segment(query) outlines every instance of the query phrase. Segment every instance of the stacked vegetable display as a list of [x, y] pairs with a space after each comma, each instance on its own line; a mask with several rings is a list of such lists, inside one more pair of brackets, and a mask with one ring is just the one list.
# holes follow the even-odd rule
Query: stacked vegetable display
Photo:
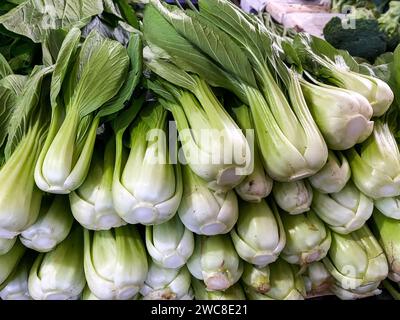
[[344, 299], [357, 299], [380, 294], [384, 284], [395, 298], [400, 278], [400, 153], [396, 139], [400, 90], [400, 49], [396, 50], [385, 70], [385, 82], [370, 68], [357, 64], [348, 53], [336, 50], [323, 40], [300, 33], [293, 38], [280, 37], [255, 17], [245, 13], [227, 0], [199, 0], [199, 7], [187, 10], [152, 0], [146, 5], [140, 25], [134, 18], [132, 8], [122, 1], [121, 17], [128, 41], [116, 41], [95, 28], [88, 33], [69, 25], [68, 31], [48, 32], [42, 42], [44, 65], [36, 65], [28, 75], [15, 74], [7, 59], [0, 55], [0, 141], [1, 145], [0, 194], [0, 299], [253, 299], [257, 300], [304, 299], [328, 294]]

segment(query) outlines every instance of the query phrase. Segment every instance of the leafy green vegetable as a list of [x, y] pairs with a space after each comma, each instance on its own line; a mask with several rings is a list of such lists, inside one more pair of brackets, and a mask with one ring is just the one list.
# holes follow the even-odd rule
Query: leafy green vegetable
[[331, 237], [329, 229], [325, 225], [322, 220], [320, 220], [313, 210], [300, 214], [293, 215], [283, 212], [281, 214], [283, 227], [286, 234], [286, 245], [282, 252], [281, 257], [289, 263], [304, 266], [315, 261], [318, 261], [325, 257], [331, 245]]
[[258, 293], [262, 294], [267, 292], [271, 289], [270, 284], [270, 270], [268, 265], [261, 267], [248, 263], [244, 263], [244, 269], [243, 274], [241, 280], [246, 287], [250, 288]]
[[347, 235], [339, 234], [332, 231], [332, 241], [331, 248], [327, 257], [322, 260], [325, 266], [336, 282], [332, 287], [332, 291], [341, 299], [355, 299], [378, 294], [381, 292], [378, 288], [381, 280], [385, 279], [388, 273], [388, 264], [383, 250], [367, 226], [363, 227]]
[[[80, 33], [79, 29], [72, 29], [64, 41], [58, 56], [52, 79], [51, 91], [52, 119], [48, 135], [44, 146], [41, 151], [35, 170], [35, 180], [39, 188], [45, 191], [55, 193], [68, 193], [77, 188], [83, 183], [88, 172], [96, 135], [96, 131], [101, 117], [118, 111], [114, 105], [102, 108], [104, 104], [116, 95], [122, 86], [125, 80], [129, 63], [129, 57], [124, 47], [116, 41], [103, 38], [96, 32], [92, 32], [85, 40], [79, 52], [75, 55], [79, 41]], [[62, 100], [58, 94], [62, 92]], [[108, 81], [102, 81], [103, 76]], [[119, 110], [124, 105], [118, 105]]]
[[272, 192], [275, 200], [279, 207], [290, 214], [299, 214], [304, 212], [309, 211], [310, 207], [313, 197], [313, 193], [312, 189], [307, 180], [300, 180], [292, 182], [275, 182]]
[[78, 299], [85, 285], [85, 277], [83, 267], [83, 240], [82, 229], [76, 225], [71, 231], [67, 238], [62, 242], [52, 251], [40, 254], [35, 260], [29, 274], [28, 283], [29, 293], [34, 300], [74, 300]]
[[0, 238], [0, 255], [3, 255], [10, 251], [11, 249], [14, 245], [17, 240], [17, 237], [15, 237], [11, 239]]
[[208, 235], [215, 235], [228, 233], [234, 226], [238, 218], [238, 202], [234, 191], [230, 190], [228, 192], [214, 191], [209, 189], [206, 182], [198, 176], [187, 166], [187, 165], [182, 166], [183, 186], [183, 193], [181, 201], [179, 205], [178, 212], [180, 219], [185, 226], [194, 233]]
[[112, 191], [115, 208], [122, 219], [129, 223], [140, 223], [149, 225], [162, 223], [170, 219], [177, 211], [182, 195], [182, 183], [180, 166], [172, 164], [165, 135], [167, 124], [166, 120], [167, 112], [160, 104], [145, 108], [134, 123], [130, 132], [129, 151], [128, 158], [124, 155], [119, 137], [117, 136], [117, 148]]
[[[178, 84], [194, 93], [194, 95], [187, 91], [177, 88], [166, 82], [160, 80], [151, 85], [153, 90], [160, 85], [174, 97], [169, 101], [161, 101], [164, 106], [173, 113], [179, 133], [185, 162], [195, 173], [208, 182], [210, 188], [215, 189], [228, 190], [240, 183], [247, 172], [247, 166], [250, 159], [250, 147], [243, 133], [224, 108], [204, 80], [174, 68], [181, 76]], [[169, 70], [173, 69], [169, 66]]]
[[192, 284], [194, 291], [194, 295], [197, 300], [245, 300], [246, 298], [243, 289], [240, 284], [237, 283], [227, 289], [223, 291], [208, 291], [203, 281], [197, 279], [192, 276]]
[[393, 101], [394, 95], [388, 84], [377, 78], [358, 73], [358, 65], [354, 66], [354, 60], [336, 53], [337, 51], [325, 41], [305, 34], [298, 34], [294, 40], [294, 47], [301, 62], [302, 67], [309, 72], [320, 81], [345, 89], [357, 92], [366, 98], [372, 107], [374, 116], [381, 116], [387, 111]]
[[396, 197], [388, 197], [376, 199], [374, 202], [375, 207], [384, 215], [388, 217], [393, 219], [400, 220], [400, 197], [398, 196]]
[[0, 287], [0, 298], [3, 300], [30, 300], [31, 298], [29, 294], [28, 287], [28, 279], [29, 271], [32, 266], [34, 256], [27, 252], [20, 261], [18, 265], [10, 276]]
[[374, 129], [372, 135], [358, 148], [353, 148], [347, 151], [346, 153], [352, 172], [352, 179], [358, 189], [366, 195], [374, 199], [385, 197], [391, 197], [400, 195], [400, 154], [399, 149], [393, 134], [390, 129], [388, 123], [381, 121], [375, 121]]
[[400, 234], [400, 226], [399, 221], [385, 216], [379, 212], [375, 210], [373, 214], [372, 225], [372, 229], [374, 233], [382, 247], [388, 260], [389, 272], [388, 276], [391, 280], [396, 282], [400, 282], [400, 243], [398, 239]]
[[[34, 223], [38, 218], [42, 194], [35, 184], [33, 176], [35, 164], [47, 132], [49, 121], [47, 106], [48, 102], [48, 84], [44, 83], [42, 88], [41, 84], [49, 73], [53, 71], [52, 67], [36, 66], [27, 80], [9, 76], [2, 80], [9, 79], [8, 88], [12, 90], [10, 97], [14, 97], [4, 106], [11, 109], [5, 112], [10, 112], [5, 123], [6, 130], [4, 136], [7, 140], [4, 148], [5, 162], [0, 171], [0, 177], [3, 182], [0, 189], [1, 193], [0, 200], [0, 237], [5, 238], [13, 238]], [[18, 195], [25, 194], [23, 203]]]
[[115, 142], [113, 136], [107, 143], [105, 148], [101, 148], [100, 142], [96, 145], [88, 174], [84, 182], [80, 187], [69, 194], [70, 205], [73, 216], [81, 225], [90, 230], [108, 230], [114, 227], [118, 227], [127, 224], [119, 216], [114, 207], [112, 195], [112, 185], [113, 179]]
[[304, 280], [307, 294], [307, 298], [322, 296], [331, 294], [331, 287], [333, 283], [333, 279], [332, 277], [322, 262], [319, 261], [311, 263], [309, 266], [308, 264], [306, 271], [302, 275]]
[[251, 173], [245, 177], [235, 189], [236, 192], [242, 200], [252, 202], [261, 202], [263, 198], [267, 197], [270, 193], [273, 185], [273, 181], [264, 170], [260, 157], [259, 147], [254, 140], [254, 136], [248, 136], [251, 131], [254, 127], [249, 108], [245, 105], [240, 105], [242, 106], [232, 108], [233, 118], [246, 135], [247, 139], [252, 139], [249, 142], [249, 146], [253, 146], [253, 153], [252, 151], [253, 159], [253, 169]]
[[[297, 77], [276, 59], [274, 51], [267, 49], [271, 40], [267, 32], [256, 20], [251, 18], [227, 1], [200, 1], [200, 16], [190, 12], [186, 14], [178, 9], [169, 9], [158, 1], [154, 0], [146, 9], [144, 15], [144, 31], [146, 39], [153, 51], [160, 51], [176, 65], [186, 71], [196, 73], [212, 85], [225, 87], [239, 96], [244, 102], [249, 104], [255, 124], [256, 133], [265, 167], [271, 177], [283, 181], [295, 180], [311, 175], [320, 169], [326, 161], [327, 153], [326, 146], [305, 103]], [[282, 80], [290, 98], [288, 102], [283, 91], [279, 84]], [[275, 66], [271, 71], [268, 67], [269, 62]], [[176, 79], [175, 72], [170, 77]], [[165, 77], [166, 71], [160, 76]], [[274, 78], [279, 76], [279, 82]]]
[[11, 278], [15, 269], [22, 257], [26, 249], [18, 240], [7, 253], [0, 255], [0, 286], [1, 286]]
[[147, 257], [144, 245], [139, 233], [135, 226], [129, 225], [105, 231], [94, 231], [84, 230], [84, 266], [85, 274], [88, 286], [93, 294], [101, 299], [115, 300], [113, 299], [125, 300], [133, 298], [139, 291], [143, 285], [147, 275], [148, 269]]
[[323, 30], [324, 38], [337, 49], [346, 50], [353, 56], [360, 57], [373, 61], [378, 56], [387, 51], [387, 36], [380, 28], [378, 22], [372, 16], [372, 19], [368, 17], [366, 18], [359, 17], [354, 21], [356, 28], [345, 27], [343, 21], [338, 17], [334, 17], [326, 24]]

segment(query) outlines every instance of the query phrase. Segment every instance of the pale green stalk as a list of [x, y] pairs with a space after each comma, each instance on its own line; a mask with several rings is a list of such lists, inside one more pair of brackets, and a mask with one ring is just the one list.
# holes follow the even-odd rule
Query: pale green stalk
[[200, 280], [203, 280], [208, 290], [222, 291], [227, 289], [236, 283], [241, 277], [243, 270], [243, 264], [236, 252], [231, 240], [228, 235], [217, 235], [215, 236], [197, 236], [194, 253], [188, 261], [187, 266], [191, 274], [196, 278]]
[[35, 300], [74, 300], [78, 299], [86, 283], [83, 265], [83, 240], [82, 229], [76, 225], [71, 231], [67, 238], [62, 242], [53, 250], [47, 253], [41, 253], [36, 259], [30, 271], [28, 281], [28, 287], [30, 296]]
[[281, 215], [283, 225], [286, 235], [286, 245], [282, 252], [281, 257], [289, 263], [296, 264], [303, 266], [316, 261], [320, 260], [326, 256], [331, 244], [331, 232], [318, 217], [313, 210], [297, 215], [292, 215], [282, 212]]
[[14, 245], [17, 239], [17, 237], [15, 237], [11, 239], [4, 239], [0, 238], [0, 255], [4, 255], [5, 254], [9, 251], [11, 250], [11, 249]]
[[134, 224], [139, 223], [147, 225], [160, 224], [170, 219], [177, 211], [182, 195], [182, 183], [180, 166], [171, 163], [166, 134], [166, 123], [167, 112], [160, 104], [143, 109], [143, 111], [135, 122], [130, 132], [129, 157], [125, 160], [121, 133], [116, 136], [116, 159], [113, 180], [112, 192], [115, 209], [122, 219], [128, 223]]
[[143, 296], [143, 300], [193, 300], [193, 293], [191, 287], [191, 275], [186, 266], [175, 269], [159, 267], [155, 263], [151, 263], [146, 280], [140, 291], [141, 295]]
[[373, 230], [376, 237], [383, 249], [387, 258], [389, 267], [389, 273], [388, 277], [393, 281], [400, 283], [400, 225], [399, 221], [388, 217], [375, 210], [373, 214], [372, 225]]
[[28, 281], [29, 271], [32, 266], [33, 261], [33, 257], [28, 254], [26, 254], [18, 264], [15, 270], [11, 275], [0, 287], [0, 298], [3, 300], [31, 300], [28, 289]]
[[270, 270], [268, 265], [263, 267], [259, 267], [245, 262], [243, 274], [241, 278], [243, 285], [257, 292], [262, 294], [267, 292], [271, 289], [270, 282]]
[[307, 180], [299, 180], [292, 182], [275, 182], [272, 191], [275, 200], [278, 206], [285, 211], [293, 215], [298, 214], [309, 211], [313, 197], [313, 193], [312, 189]]
[[236, 251], [242, 259], [250, 263], [260, 266], [265, 266], [275, 261], [284, 248], [286, 242], [286, 238], [281, 219], [274, 203], [272, 206], [272, 210], [264, 200], [259, 203], [252, 203], [241, 201], [239, 209], [240, 214], [237, 223], [230, 233]]
[[347, 183], [351, 177], [351, 173], [349, 164], [347, 160], [341, 152], [335, 152], [331, 150], [328, 153], [328, 158], [327, 162], [322, 169], [308, 179], [312, 187], [316, 190], [321, 193], [333, 193], [341, 191]]
[[314, 192], [314, 199], [312, 204], [312, 208], [317, 215], [334, 231], [339, 233], [347, 234], [362, 227], [371, 216], [372, 214], [374, 205], [372, 200], [357, 189], [355, 185], [350, 180], [343, 189], [337, 193], [325, 194], [320, 193], [317, 191]]
[[182, 167], [183, 183], [184, 187], [182, 199], [178, 209], [179, 216], [183, 224], [191, 231], [197, 234], [211, 235], [226, 234], [231, 230], [237, 221], [238, 217], [238, 202], [235, 193], [231, 190], [227, 192], [213, 191], [207, 187], [207, 182], [198, 176], [187, 165]]
[[313, 116], [329, 148], [335, 150], [345, 150], [352, 147], [357, 143], [365, 141], [372, 132], [374, 123], [370, 120], [373, 114], [373, 110], [367, 99], [356, 92], [327, 85], [322, 83], [312, 84], [302, 79], [302, 89], [308, 105]]
[[0, 286], [3, 285], [16, 270], [17, 266], [23, 255], [26, 249], [18, 240], [6, 254], [0, 255]]
[[352, 172], [352, 179], [359, 190], [368, 196], [374, 199], [385, 197], [391, 197], [400, 195], [400, 154], [398, 146], [394, 136], [390, 129], [388, 124], [379, 120], [375, 122], [373, 133], [359, 148], [353, 148], [347, 151], [346, 153]]
[[235, 189], [236, 192], [242, 200], [250, 202], [261, 202], [263, 198], [267, 197], [270, 193], [272, 191], [273, 181], [264, 170], [260, 157], [259, 151], [259, 147], [254, 140], [254, 126], [249, 107], [245, 105], [240, 105], [242, 106], [232, 108], [232, 112], [235, 120], [246, 135], [249, 142], [249, 146], [253, 148], [253, 169]]
[[84, 227], [91, 230], [109, 230], [110, 228], [117, 227], [124, 225], [125, 223], [118, 214], [115, 209], [112, 197], [112, 187], [114, 164], [114, 160], [115, 144], [113, 139], [107, 142], [103, 155], [95, 150], [89, 171], [84, 183], [78, 189], [71, 192], [69, 196], [71, 209], [74, 218]]
[[68, 198], [65, 196], [56, 196], [50, 199], [43, 199], [40, 211], [39, 216], [35, 223], [21, 233], [20, 238], [21, 242], [27, 247], [40, 252], [48, 252], [52, 250], [67, 237], [71, 229], [73, 222], [73, 217], [70, 210]]
[[374, 202], [375, 207], [383, 214], [388, 217], [393, 219], [400, 220], [400, 196], [395, 196], [397, 197], [389, 197], [376, 199]]
[[145, 248], [142, 240], [135, 226], [129, 225], [110, 230], [94, 231], [84, 230], [84, 267], [86, 279], [91, 292], [100, 299], [115, 300], [128, 300], [134, 297], [138, 293], [146, 278], [148, 270], [148, 263]]
[[299, 273], [299, 269], [295, 265], [291, 265], [281, 259], [279, 259], [269, 266], [270, 272], [270, 289], [264, 293], [257, 292], [254, 288], [247, 286], [244, 287], [247, 298], [251, 300], [304, 300], [306, 296], [306, 292], [303, 278]]
[[378, 287], [381, 281], [387, 277], [388, 273], [388, 264], [383, 250], [366, 225], [347, 235], [332, 232], [332, 243], [327, 257], [322, 260], [329, 272], [335, 280], [335, 284], [331, 290], [341, 299], [355, 299], [381, 293]]
[[170, 268], [175, 269], [184, 266], [192, 254], [194, 249], [194, 240], [193, 233], [184, 227], [177, 214], [173, 218], [159, 225], [149, 226], [146, 227], [146, 245], [147, 251], [155, 263], [164, 268]]
[[242, 288], [240, 284], [237, 283], [227, 289], [223, 291], [209, 291], [201, 280], [199, 280], [193, 277], [192, 279], [192, 283], [194, 294], [196, 300], [246, 300], [246, 297]]

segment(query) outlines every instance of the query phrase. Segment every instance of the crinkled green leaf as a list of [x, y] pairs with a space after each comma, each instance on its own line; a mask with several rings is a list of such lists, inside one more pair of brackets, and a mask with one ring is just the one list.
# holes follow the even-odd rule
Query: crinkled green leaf
[[121, 44], [116, 41], [104, 38], [94, 31], [89, 34], [82, 46], [79, 56], [71, 73], [66, 94], [70, 97], [68, 108], [77, 108], [81, 118], [97, 110], [113, 97], [120, 89], [125, 81], [128, 69], [129, 59], [126, 49]]
[[100, 14], [103, 10], [103, 4], [102, 0], [81, 1], [81, 0], [27, 0], [4, 15], [0, 17], [0, 24], [3, 24], [7, 29], [19, 34], [23, 35], [31, 39], [35, 42], [41, 42], [45, 40], [50, 30], [63, 29], [68, 30], [74, 27], [82, 27], [88, 23], [91, 17]]
[[33, 67], [33, 64], [36, 63], [35, 59], [39, 50], [39, 45], [34, 43], [28, 38], [19, 35], [12, 32], [8, 30], [2, 25], [0, 25], [0, 53], [4, 56], [14, 73], [25, 74], [29, 74]]
[[[251, 66], [246, 56], [242, 51], [232, 40], [228, 35], [213, 26], [205, 20], [198, 20], [195, 15], [188, 16], [184, 11], [170, 7], [172, 8], [169, 14], [165, 13], [165, 16], [179, 33], [213, 59], [227, 71], [235, 75], [241, 80], [254, 87], [256, 86], [254, 77]], [[159, 8], [161, 7], [159, 2], [154, 3]], [[168, 12], [165, 8], [163, 12]]]
[[133, 100], [129, 108], [120, 113], [118, 117], [113, 120], [112, 125], [113, 129], [115, 133], [124, 132], [129, 125], [130, 125], [137, 115], [143, 106], [144, 101], [145, 99], [144, 95], [141, 96]]
[[[159, 97], [166, 100], [171, 102], [175, 102], [175, 97], [171, 94], [169, 90], [163, 86], [162, 82], [158, 79], [153, 81], [148, 80], [147, 83], [147, 88], [152, 91]], [[164, 105], [163, 106], [165, 105], [162, 101], [160, 102]]]
[[56, 61], [54, 71], [52, 75], [51, 85], [50, 100], [52, 108], [55, 108], [59, 104], [57, 101], [59, 97], [64, 79], [71, 66], [71, 61], [73, 62], [79, 44], [81, 33], [79, 29], [73, 28], [66, 36], [59, 49], [56, 56], [55, 55]]
[[129, 0], [115, 0], [116, 4], [117, 3], [123, 17], [125, 21], [127, 21], [130, 25], [136, 29], [139, 29], [139, 23], [134, 10], [129, 4]]
[[197, 84], [195, 80], [191, 75], [174, 64], [157, 56], [149, 47], [146, 47], [144, 51], [144, 58], [146, 62], [146, 66], [155, 73], [162, 78], [174, 84], [189, 90], [193, 90]]
[[234, 4], [229, 1], [221, 0], [200, 0], [199, 2], [200, 12], [201, 16], [209, 20], [216, 25], [222, 30], [228, 34], [239, 43], [242, 47], [251, 51], [254, 56], [254, 58], [260, 62], [266, 62], [270, 51], [271, 41], [269, 37], [266, 37], [266, 34], [260, 31], [261, 24], [255, 22], [255, 19], [238, 9]]
[[13, 72], [7, 61], [3, 55], [1, 53], [0, 56], [0, 79], [1, 79], [6, 76], [13, 73]]
[[30, 116], [35, 113], [35, 108], [39, 102], [41, 90], [41, 84], [44, 78], [54, 70], [54, 66], [46, 67], [40, 66], [36, 66], [29, 77], [22, 92], [18, 97], [12, 112], [11, 119], [10, 117], [7, 133], [7, 144], [5, 148], [5, 152], [6, 158], [9, 158], [21, 139], [29, 128], [29, 124]]
[[127, 51], [130, 61], [130, 66], [128, 74], [126, 79], [123, 85], [120, 89], [117, 95], [105, 104], [99, 112], [98, 116], [101, 117], [109, 115], [117, 112], [126, 106], [130, 99], [133, 93], [135, 88], [138, 84], [140, 80], [142, 73], [142, 43], [140, 35], [132, 33], [130, 39]]
[[0, 146], [2, 146], [6, 138], [7, 134], [8, 127], [11, 116], [16, 104], [18, 96], [21, 95], [23, 89], [25, 85], [27, 78], [26, 76], [11, 74], [0, 80]]
[[229, 88], [230, 84], [224, 71], [213, 62], [209, 58], [182, 36], [178, 34], [174, 28], [153, 5], [147, 5], [144, 12], [143, 32], [147, 43], [153, 50], [153, 46], [163, 48], [173, 59], [176, 64], [186, 71], [197, 73], [200, 77], [208, 79], [209, 83], [214, 86]]

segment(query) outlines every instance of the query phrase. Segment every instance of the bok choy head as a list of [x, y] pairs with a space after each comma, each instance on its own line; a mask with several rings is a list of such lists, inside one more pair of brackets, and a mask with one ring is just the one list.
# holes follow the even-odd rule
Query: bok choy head
[[0, 177], [2, 181], [0, 188], [0, 238], [12, 239], [33, 224], [36, 220], [39, 214], [42, 192], [37, 188], [33, 177], [35, 164], [47, 133], [49, 122], [48, 111], [48, 75], [53, 71], [53, 67], [36, 66], [28, 77], [10, 74], [0, 80], [0, 100], [4, 107], [2, 115], [2, 124], [4, 128], [1, 135], [3, 165], [0, 170]]
[[380, 120], [375, 122], [373, 133], [363, 144], [347, 151], [346, 153], [352, 172], [352, 179], [357, 188], [366, 195], [374, 199], [386, 197], [391, 197], [400, 195], [400, 152], [394, 135], [390, 128], [388, 123]]
[[366, 98], [373, 110], [373, 116], [380, 117], [388, 110], [394, 99], [393, 92], [387, 83], [375, 77], [358, 73], [358, 65], [352, 58], [347, 56], [334, 48], [330, 44], [324, 40], [303, 33], [297, 35], [294, 40], [294, 46], [302, 63], [302, 67], [309, 72], [322, 81], [340, 88], [356, 92]]
[[144, 108], [132, 125], [130, 132], [130, 138], [128, 143], [130, 148], [128, 157], [122, 143], [124, 129], [116, 134], [116, 159], [114, 171], [112, 192], [115, 209], [122, 219], [130, 224], [139, 223], [147, 225], [160, 224], [172, 218], [176, 213], [182, 197], [182, 182], [180, 166], [172, 164], [170, 151], [166, 134], [167, 122], [167, 111], [159, 104]]
[[[327, 147], [308, 109], [301, 91], [298, 76], [275, 58], [276, 53], [270, 49], [271, 39], [265, 27], [229, 2], [224, 0], [216, 1], [203, 0], [199, 2], [200, 12], [183, 11], [165, 6], [157, 0], [152, 0], [144, 14], [144, 31], [147, 43], [153, 51], [160, 52], [163, 59], [185, 71], [195, 73], [211, 85], [224, 87], [237, 95], [245, 103], [249, 105], [253, 118], [262, 160], [269, 176], [280, 181], [290, 181], [307, 177], [317, 172], [327, 160]], [[165, 78], [167, 73], [161, 72], [159, 68], [153, 67], [154, 72]]]
[[[79, 29], [73, 28], [66, 36], [60, 48], [52, 77], [51, 90], [52, 120], [45, 144], [41, 151], [35, 170], [35, 181], [39, 188], [49, 193], [68, 193], [77, 188], [83, 183], [88, 172], [93, 151], [97, 128], [101, 117], [115, 112], [115, 106], [108, 107], [106, 103], [116, 96], [126, 79], [130, 60], [126, 49], [116, 41], [104, 38], [94, 30], [90, 33], [80, 47], [79, 43], [81, 34]], [[122, 103], [119, 108], [123, 107]]]
[[71, 210], [74, 217], [81, 225], [90, 230], [107, 230], [114, 227], [118, 227], [124, 225], [125, 223], [115, 210], [112, 195], [112, 187], [114, 166], [115, 138], [112, 136], [106, 144], [105, 148], [101, 148], [101, 143], [95, 148], [88, 174], [83, 184], [77, 189], [71, 192], [69, 196]]

